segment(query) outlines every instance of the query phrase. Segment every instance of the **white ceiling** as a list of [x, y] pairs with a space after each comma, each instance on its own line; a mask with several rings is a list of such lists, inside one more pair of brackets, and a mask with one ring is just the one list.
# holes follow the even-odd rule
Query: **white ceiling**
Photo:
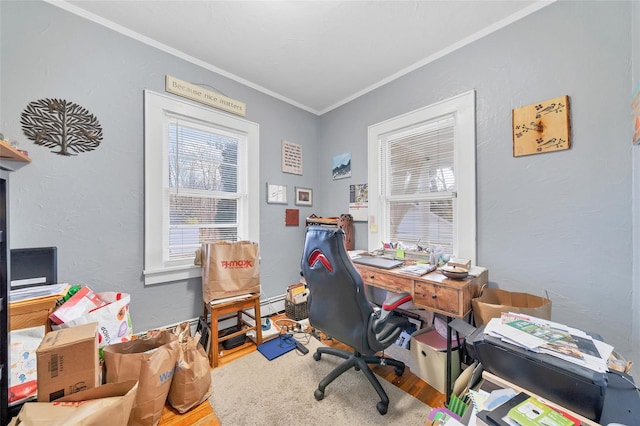
[[117, 30], [186, 59], [316, 114], [325, 113], [371, 90], [547, 5], [550, 1], [451, 1], [135, 1], [76, 0], [63, 2], [47, 0], [53, 4]]

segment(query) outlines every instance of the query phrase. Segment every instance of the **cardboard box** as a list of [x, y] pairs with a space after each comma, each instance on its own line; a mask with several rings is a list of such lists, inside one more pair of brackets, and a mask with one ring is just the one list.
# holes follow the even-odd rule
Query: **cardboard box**
[[99, 386], [101, 382], [98, 348], [97, 329], [98, 323], [91, 323], [80, 326], [48, 332], [36, 351], [37, 369], [38, 402], [49, 402], [70, 394]]
[[502, 312], [514, 312], [529, 315], [548, 320], [551, 320], [551, 300], [546, 298], [526, 293], [512, 292], [496, 288], [485, 288], [480, 297], [472, 299], [472, 306], [474, 319], [476, 326], [486, 325], [493, 318], [500, 318]]
[[[414, 332], [411, 337], [410, 349], [412, 362], [412, 373], [419, 377], [441, 393], [446, 394], [446, 338], [442, 337], [434, 328], [426, 328]], [[452, 370], [451, 380], [453, 384], [460, 373], [459, 353], [456, 347], [452, 352], [451, 370]], [[455, 346], [455, 339], [453, 339], [453, 346]]]
[[457, 258], [450, 258], [450, 260], [446, 263], [449, 265], [457, 267], [466, 269], [470, 269], [471, 265], [471, 261], [469, 259]]
[[8, 426], [27, 425], [95, 425], [127, 426], [137, 393], [138, 382], [133, 380], [124, 382], [103, 385], [96, 388], [76, 393], [58, 400], [52, 403], [36, 402], [28, 402], [23, 405], [18, 415], [12, 419]]

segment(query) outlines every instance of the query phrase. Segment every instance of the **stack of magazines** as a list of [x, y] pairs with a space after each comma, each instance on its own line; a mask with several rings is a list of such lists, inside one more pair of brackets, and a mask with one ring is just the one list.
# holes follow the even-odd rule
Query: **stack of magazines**
[[400, 272], [417, 276], [421, 276], [431, 272], [435, 270], [436, 266], [429, 264], [417, 264], [413, 265], [407, 266], [399, 270]]
[[508, 312], [502, 313], [501, 318], [493, 318], [485, 327], [485, 333], [509, 343], [519, 346], [531, 351], [548, 354], [591, 369], [602, 373], [608, 371], [607, 362], [613, 351], [613, 347], [599, 340], [593, 338], [584, 331], [561, 324], [539, 318], [518, 313]]

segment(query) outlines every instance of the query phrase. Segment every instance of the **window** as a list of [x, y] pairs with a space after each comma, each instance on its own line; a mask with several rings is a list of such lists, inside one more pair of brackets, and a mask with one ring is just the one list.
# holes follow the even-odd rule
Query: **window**
[[259, 241], [259, 159], [258, 126], [243, 119], [161, 94], [145, 90], [145, 284], [153, 284], [190, 278], [200, 276], [200, 268], [194, 265], [194, 252], [205, 242], [242, 239]]
[[369, 250], [379, 248], [381, 241], [401, 241], [407, 245], [418, 244], [423, 247], [442, 246], [446, 253], [476, 261], [475, 128], [475, 92], [471, 91], [455, 97], [388, 120], [369, 127], [368, 144], [369, 166]]

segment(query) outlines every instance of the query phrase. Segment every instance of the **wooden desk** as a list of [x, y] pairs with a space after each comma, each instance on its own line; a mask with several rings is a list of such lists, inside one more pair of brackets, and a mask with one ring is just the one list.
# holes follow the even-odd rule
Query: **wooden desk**
[[[365, 284], [390, 291], [396, 293], [407, 292], [412, 295], [415, 306], [441, 314], [446, 315], [448, 324], [453, 318], [464, 318], [472, 311], [471, 299], [480, 295], [481, 288], [488, 283], [488, 272], [486, 268], [474, 266], [470, 270], [471, 277], [461, 280], [456, 280], [448, 278], [436, 271], [422, 276], [415, 276], [399, 272], [403, 267], [387, 270], [354, 263], [361, 275]], [[446, 402], [449, 402], [452, 387], [451, 382], [451, 328], [447, 326], [447, 382]]]

